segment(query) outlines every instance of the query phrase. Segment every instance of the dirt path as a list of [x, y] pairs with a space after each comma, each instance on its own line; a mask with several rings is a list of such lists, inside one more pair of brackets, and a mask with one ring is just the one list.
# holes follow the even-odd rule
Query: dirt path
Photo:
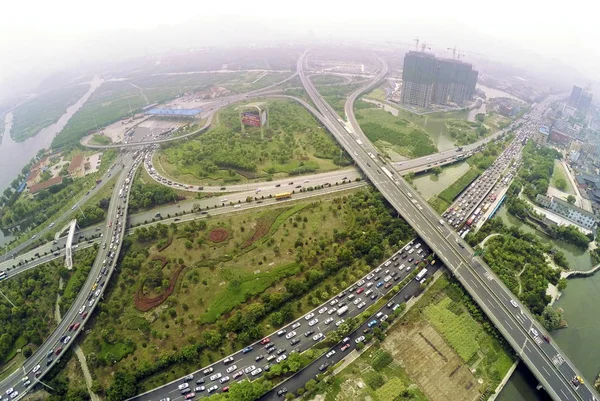
[[481, 247], [484, 247], [486, 242], [490, 239], [496, 236], [501, 235], [500, 233], [495, 233], [488, 235], [480, 244]]
[[[85, 356], [79, 345], [75, 345], [75, 353], [81, 366], [84, 376], [88, 392], [92, 401], [102, 401], [100, 397], [91, 390], [92, 383], [92, 379], [87, 363]], [[55, 319], [59, 324], [61, 320], [61, 316], [59, 304], [61, 299], [60, 294], [58, 294], [55, 306]], [[59, 289], [63, 289], [64, 283], [62, 277], [59, 282]]]

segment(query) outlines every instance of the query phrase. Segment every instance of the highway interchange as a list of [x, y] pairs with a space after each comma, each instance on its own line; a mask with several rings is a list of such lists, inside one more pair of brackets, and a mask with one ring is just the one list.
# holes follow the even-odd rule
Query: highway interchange
[[[356, 91], [348, 100], [345, 109], [352, 128], [350, 132], [334, 111], [323, 101], [303, 74], [303, 56], [298, 63], [298, 72], [305, 88], [321, 115], [320, 119], [353, 158], [364, 173], [398, 211], [421, 235], [424, 240], [457, 277], [515, 349], [553, 398], [557, 400], [593, 400], [597, 395], [587, 383], [575, 389], [569, 382], [578, 373], [568, 360], [552, 342], [542, 341], [539, 335], [532, 335], [531, 327], [539, 333], [545, 333], [526, 310], [516, 301], [517, 307], [513, 307], [510, 300], [517, 301], [480, 259], [473, 257], [472, 252], [447, 225], [439, 223], [439, 216], [402, 180], [396, 175], [390, 177], [382, 172], [382, 166], [392, 171], [392, 167], [376, 157], [377, 151], [370, 143], [354, 119], [352, 104], [359, 95], [385, 75], [387, 67], [383, 68], [371, 84]], [[16, 372], [0, 384], [0, 394], [5, 394], [9, 386], [20, 393], [14, 399], [20, 398], [30, 386], [22, 387], [25, 380], [35, 383], [37, 370], [32, 372], [39, 365], [40, 378], [58, 359], [53, 355], [52, 361], [45, 365], [52, 352], [56, 353], [59, 340], [70, 333], [69, 326], [79, 323], [78, 330], [72, 331], [72, 337], [81, 330], [90, 315], [78, 314], [82, 305], [90, 304], [88, 299], [96, 280], [102, 273], [102, 263], [109, 251], [101, 249], [90, 275], [78, 297], [55, 331], [33, 356], [26, 361], [23, 370], [26, 374], [27, 380], [21, 371]], [[124, 157], [123, 164], [124, 168], [118, 179], [116, 188], [123, 187], [128, 172], [134, 171], [134, 159], [129, 155]], [[109, 208], [109, 216], [115, 216], [117, 206], [122, 204], [126, 219], [126, 200], [119, 199], [115, 189]], [[115, 227], [111, 227], [112, 222], [105, 227], [104, 238], [112, 238], [115, 233]], [[116, 257], [109, 264], [106, 280], [110, 277]], [[125, 230], [120, 228], [116, 233], [120, 243]], [[300, 383], [309, 368], [293, 380]], [[448, 156], [434, 156], [440, 161]], [[319, 323], [318, 327], [322, 330], [328, 328]], [[103, 289], [103, 285], [99, 294], [91, 299], [98, 299]], [[424, 159], [420, 163], [435, 161]], [[295, 388], [290, 382], [287, 387]], [[120, 248], [117, 244], [116, 256]], [[272, 397], [271, 392], [264, 397]]]

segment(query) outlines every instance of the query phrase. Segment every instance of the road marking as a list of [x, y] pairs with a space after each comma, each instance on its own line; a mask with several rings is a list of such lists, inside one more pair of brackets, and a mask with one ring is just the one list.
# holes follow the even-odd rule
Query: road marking
[[479, 287], [470, 277], [469, 280], [475, 287], [479, 288]]
[[547, 375], [548, 376], [550, 376], [550, 374], [547, 370], [543, 364], [542, 367], [542, 368]]
[[510, 324], [506, 319], [503, 319], [504, 321], [508, 326], [509, 327], [510, 327], [512, 331], [513, 328]]

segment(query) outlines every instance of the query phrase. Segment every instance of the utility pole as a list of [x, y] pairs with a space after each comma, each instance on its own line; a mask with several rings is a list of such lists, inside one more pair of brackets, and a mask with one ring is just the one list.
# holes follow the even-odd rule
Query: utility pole
[[13, 307], [17, 307], [16, 306], [1, 290], [0, 293]]

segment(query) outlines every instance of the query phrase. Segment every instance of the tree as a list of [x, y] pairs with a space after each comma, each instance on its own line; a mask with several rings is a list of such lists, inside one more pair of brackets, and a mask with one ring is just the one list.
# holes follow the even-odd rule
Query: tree
[[573, 195], [568, 195], [567, 200], [568, 203], [573, 204], [575, 203], [576, 199]]
[[559, 328], [563, 325], [561, 323], [563, 319], [562, 309], [555, 309], [551, 306], [547, 305], [544, 309], [540, 318], [542, 323], [547, 330], [554, 330]]
[[558, 178], [555, 180], [555, 184], [556, 188], [562, 191], [563, 191], [566, 189], [567, 185], [566, 180], [563, 178]]

